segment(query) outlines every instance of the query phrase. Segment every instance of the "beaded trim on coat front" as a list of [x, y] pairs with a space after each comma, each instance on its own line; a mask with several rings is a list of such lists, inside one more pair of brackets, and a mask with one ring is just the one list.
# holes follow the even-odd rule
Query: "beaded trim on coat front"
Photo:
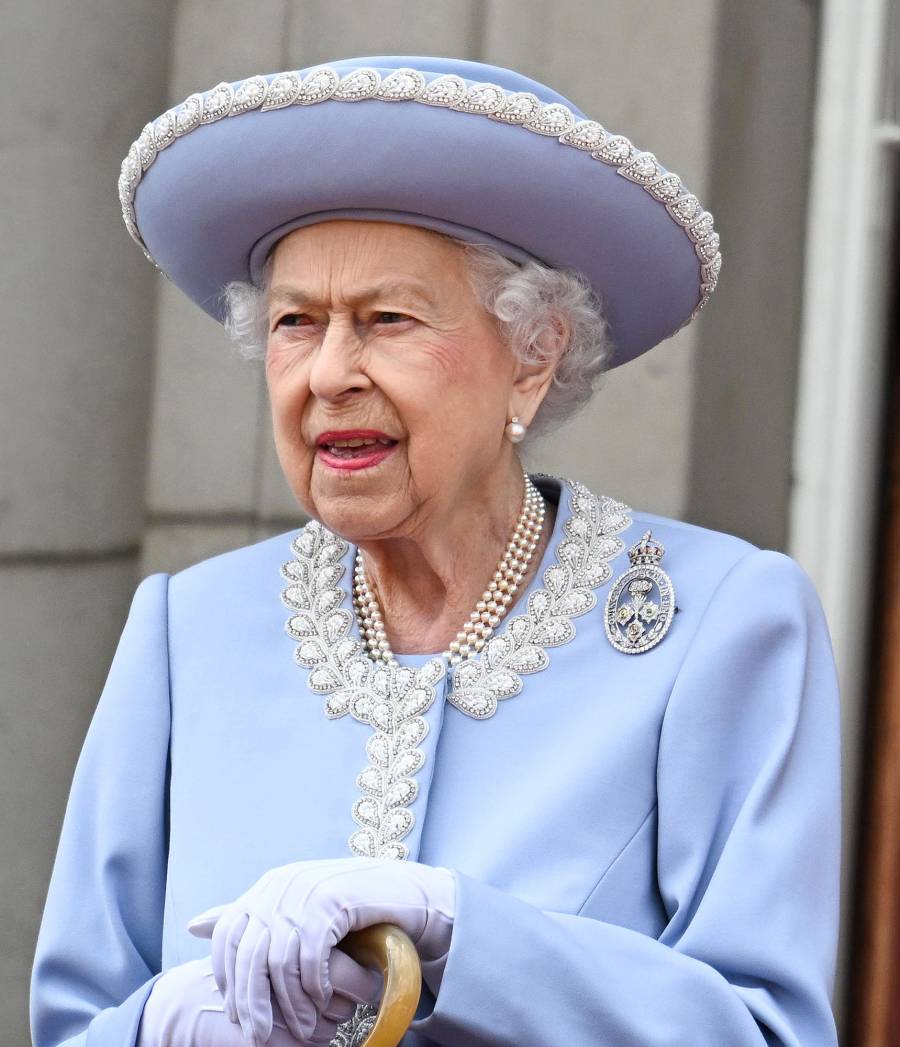
[[[351, 812], [358, 827], [348, 840], [352, 853], [362, 856], [407, 859], [409, 852], [404, 840], [416, 821], [411, 808], [419, 790], [415, 777], [426, 761], [420, 745], [429, 730], [424, 715], [436, 698], [436, 687], [446, 674], [446, 663], [435, 657], [417, 670], [374, 663], [352, 633], [354, 617], [343, 605], [349, 596], [341, 586], [349, 544], [314, 520], [305, 526], [291, 544], [294, 556], [281, 570], [288, 583], [281, 598], [292, 611], [285, 628], [297, 644], [293, 657], [308, 672], [308, 688], [326, 697], [325, 713], [333, 719], [348, 714], [375, 729], [365, 745], [369, 763], [356, 780], [361, 793]], [[595, 589], [609, 580], [612, 572], [610, 561], [625, 548], [619, 536], [631, 523], [627, 507], [611, 499], [594, 495], [578, 482], [562, 481], [560, 512], [568, 492], [571, 508], [553, 563], [543, 572], [543, 587], [532, 592], [525, 612], [510, 619], [477, 657], [455, 666], [448, 701], [474, 719], [485, 719], [495, 714], [499, 702], [522, 692], [524, 675], [540, 672], [549, 666], [548, 648], [563, 646], [576, 637], [573, 620], [596, 606]]]
[[[433, 659], [416, 671], [405, 667], [389, 668], [371, 661], [362, 643], [352, 637], [353, 615], [342, 606], [348, 594], [341, 587], [349, 544], [314, 521], [306, 525], [292, 543], [293, 557], [281, 570], [288, 583], [281, 598], [293, 612], [285, 626], [297, 643], [294, 656], [299, 665], [309, 670], [309, 689], [326, 696], [325, 711], [331, 719], [348, 714], [375, 729], [365, 745], [370, 763], [356, 779], [362, 794], [351, 812], [359, 828], [349, 838], [353, 854], [405, 860], [409, 849], [402, 841], [412, 829], [416, 818], [410, 809], [419, 789], [414, 777], [426, 761], [420, 746], [429, 728], [422, 714], [435, 702], [436, 687], [447, 671], [441, 659]], [[625, 548], [618, 536], [630, 526], [629, 508], [617, 501], [593, 494], [579, 482], [561, 482], [560, 512], [568, 491], [571, 509], [553, 564], [544, 571], [543, 587], [531, 593], [525, 613], [512, 617], [478, 657], [455, 666], [449, 700], [457, 709], [478, 720], [493, 716], [500, 701], [521, 693], [524, 675], [538, 672], [550, 665], [546, 648], [562, 646], [576, 637], [573, 620], [596, 606], [596, 589], [610, 579], [612, 561]], [[352, 1018], [340, 1025], [330, 1047], [358, 1047], [365, 1042], [374, 1024], [377, 1009], [359, 1004]]]
[[531, 92], [512, 92], [492, 83], [471, 83], [451, 73], [428, 80], [423, 72], [408, 68], [396, 69], [384, 78], [373, 68], [356, 68], [342, 77], [333, 68], [325, 66], [313, 69], [304, 79], [299, 72], [284, 72], [268, 79], [258, 75], [235, 84], [221, 83], [205, 93], [195, 93], [145, 127], [123, 161], [118, 186], [123, 218], [129, 233], [153, 265], [157, 265], [143, 241], [137, 225], [134, 206], [135, 193], [143, 175], [163, 149], [200, 126], [257, 110], [262, 112], [296, 105], [306, 106], [330, 100], [351, 103], [369, 100], [419, 103], [446, 108], [522, 127], [526, 131], [557, 139], [562, 145], [581, 150], [639, 186], [661, 203], [690, 239], [700, 264], [700, 296], [689, 320], [705, 305], [716, 286], [722, 262], [719, 237], [713, 226], [713, 217], [687, 189], [676, 174], [664, 170], [652, 153], [638, 150], [627, 137], [610, 132], [594, 120], [580, 120], [562, 103], [543, 103]]

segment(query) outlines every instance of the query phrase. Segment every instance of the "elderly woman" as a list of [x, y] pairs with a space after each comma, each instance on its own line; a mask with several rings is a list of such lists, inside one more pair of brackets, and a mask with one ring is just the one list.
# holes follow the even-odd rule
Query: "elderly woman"
[[791, 560], [734, 538], [640, 513], [569, 480], [523, 475], [517, 445], [586, 401], [598, 374], [647, 350], [686, 323], [713, 292], [719, 261], [711, 218], [675, 175], [544, 86], [507, 70], [446, 59], [377, 57], [218, 86], [147, 125], [124, 164], [120, 191], [128, 231], [177, 286], [228, 325], [250, 354], [264, 355], [279, 462], [308, 523], [297, 531], [141, 583], [76, 773], [37, 950], [31, 1007], [37, 1047], [361, 1043], [380, 981], [336, 947], [349, 931], [388, 920], [416, 943], [426, 981], [406, 1045], [598, 1044], [822, 1047], [836, 1042], [829, 1002], [836, 937], [838, 808], [837, 703], [827, 631], [811, 585]]

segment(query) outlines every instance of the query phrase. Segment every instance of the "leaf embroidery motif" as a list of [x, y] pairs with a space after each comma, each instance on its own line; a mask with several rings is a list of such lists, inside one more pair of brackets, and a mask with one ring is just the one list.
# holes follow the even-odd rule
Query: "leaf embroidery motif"
[[[625, 548], [619, 535], [631, 525], [628, 507], [612, 499], [594, 495], [580, 483], [567, 481], [562, 484], [562, 492], [569, 488], [572, 514], [565, 524], [565, 536], [557, 549], [556, 562], [546, 569], [543, 576], [544, 588], [534, 591], [529, 598], [527, 613], [511, 619], [506, 629], [486, 647], [487, 657], [461, 664], [453, 673], [453, 687], [447, 700], [467, 715], [483, 719], [495, 714], [499, 701], [521, 692], [521, 674], [538, 672], [550, 665], [546, 647], [560, 646], [574, 639], [576, 632], [572, 619], [586, 613], [597, 604], [594, 589], [608, 580], [613, 572], [609, 562]], [[517, 680], [517, 689], [510, 690], [510, 680]]]
[[[281, 569], [287, 584], [281, 597], [292, 612], [285, 629], [297, 643], [293, 658], [308, 671], [308, 688], [325, 697], [325, 715], [336, 720], [348, 714], [374, 729], [365, 746], [370, 765], [356, 778], [361, 794], [351, 812], [359, 828], [350, 836], [349, 845], [354, 854], [403, 860], [410, 854], [403, 840], [413, 828], [416, 815], [409, 809], [419, 791], [414, 777], [426, 762], [420, 747], [429, 730], [425, 715], [447, 670], [441, 659], [433, 658], [420, 668], [375, 666], [351, 632], [354, 616], [342, 606], [348, 595], [341, 586], [349, 544], [313, 520], [302, 529], [292, 543], [294, 558]], [[533, 591], [524, 613], [511, 617], [478, 658], [462, 662], [454, 669], [448, 701], [474, 720], [494, 716], [499, 702], [519, 694], [523, 688], [522, 676], [542, 671], [549, 665], [548, 649], [570, 642], [576, 636], [573, 620], [596, 605], [594, 589], [612, 577], [611, 560], [625, 548], [618, 535], [630, 526], [629, 509], [612, 499], [594, 496], [581, 483], [561, 482], [561, 497], [568, 495], [571, 511], [552, 565], [543, 572], [543, 588]], [[400, 76], [394, 85], [399, 92], [406, 88]]]

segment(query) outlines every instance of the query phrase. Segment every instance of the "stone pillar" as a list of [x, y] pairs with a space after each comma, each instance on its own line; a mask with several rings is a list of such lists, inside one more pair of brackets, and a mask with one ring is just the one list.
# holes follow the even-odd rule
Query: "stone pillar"
[[719, 287], [703, 319], [697, 353], [695, 401], [700, 408], [694, 414], [686, 508], [689, 517], [709, 527], [738, 534], [766, 548], [784, 549], [787, 541], [802, 303], [805, 236], [816, 63], [818, 5], [802, 0], [770, 0], [750, 5], [739, 0], [722, 0], [715, 50], [718, 59], [712, 116], [711, 204], [722, 239], [725, 263]]
[[36, 933], [73, 767], [133, 592], [143, 526], [144, 442], [153, 341], [155, 278], [122, 229], [116, 187], [120, 161], [162, 92], [168, 52], [167, 4], [154, 0], [94, 0], [74, 5], [37, 0], [6, 6], [0, 42], [0, 65], [4, 78], [0, 172], [5, 205], [0, 212], [5, 319], [4, 378], [0, 388], [0, 645], [3, 685], [0, 696], [0, 924], [5, 930], [0, 958], [0, 1039], [9, 1044], [30, 1042], [27, 1018], [28, 982]]

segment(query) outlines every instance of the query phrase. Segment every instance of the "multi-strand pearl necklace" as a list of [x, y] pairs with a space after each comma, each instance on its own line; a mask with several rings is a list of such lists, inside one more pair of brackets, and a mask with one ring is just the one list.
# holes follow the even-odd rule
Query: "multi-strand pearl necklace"
[[[526, 474], [524, 478], [524, 495], [522, 509], [505, 552], [490, 582], [454, 640], [442, 654], [443, 659], [453, 665], [472, 657], [482, 650], [512, 603], [537, 548], [542, 534], [545, 512], [543, 497]], [[354, 604], [361, 634], [370, 657], [391, 666], [398, 665], [387, 638], [380, 606], [367, 581], [361, 555], [357, 552], [354, 576]]]

